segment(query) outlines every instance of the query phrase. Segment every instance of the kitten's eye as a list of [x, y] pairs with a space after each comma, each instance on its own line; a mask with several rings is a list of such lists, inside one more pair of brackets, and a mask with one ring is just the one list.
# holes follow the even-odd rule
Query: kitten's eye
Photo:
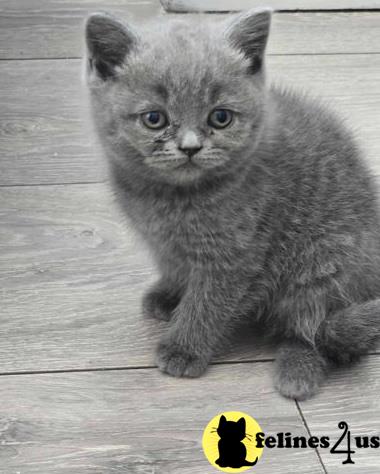
[[208, 121], [209, 125], [215, 128], [220, 129], [227, 127], [231, 122], [233, 116], [232, 112], [226, 109], [215, 109], [209, 116]]
[[165, 114], [159, 111], [153, 111], [142, 114], [141, 118], [144, 125], [149, 128], [151, 129], [155, 129], [156, 130], [164, 128], [167, 124], [168, 122], [167, 118]]

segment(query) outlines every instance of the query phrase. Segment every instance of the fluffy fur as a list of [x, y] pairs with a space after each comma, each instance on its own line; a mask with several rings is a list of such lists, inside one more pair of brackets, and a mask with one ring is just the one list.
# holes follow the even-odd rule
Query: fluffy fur
[[[86, 25], [88, 52], [88, 81], [95, 124], [111, 168], [114, 184], [126, 213], [153, 250], [161, 275], [160, 281], [144, 296], [143, 309], [148, 315], [170, 321], [167, 333], [156, 350], [159, 369], [174, 376], [198, 377], [205, 371], [216, 349], [229, 336], [232, 327], [245, 317], [259, 320], [282, 341], [277, 360], [276, 385], [283, 395], [303, 400], [315, 393], [331, 362], [346, 362], [356, 358], [372, 346], [380, 334], [380, 307], [379, 222], [374, 189], [368, 172], [355, 143], [337, 118], [314, 101], [267, 85], [264, 70], [264, 53], [269, 30], [270, 11], [244, 13], [224, 22], [165, 19], [137, 28], [125, 25], [106, 14], [92, 14]], [[169, 125], [161, 130], [150, 130], [142, 124], [141, 113], [162, 110], [168, 115]], [[206, 120], [215, 107], [233, 110], [233, 121], [222, 130], [212, 128]]]

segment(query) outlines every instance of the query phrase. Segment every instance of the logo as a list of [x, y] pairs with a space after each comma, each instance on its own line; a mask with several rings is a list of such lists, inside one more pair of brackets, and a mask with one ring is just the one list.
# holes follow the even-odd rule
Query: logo
[[339, 437], [335, 439], [325, 435], [319, 436], [295, 436], [290, 432], [271, 434], [264, 433], [255, 419], [244, 413], [231, 411], [223, 413], [215, 417], [209, 422], [204, 431], [202, 444], [205, 455], [211, 465], [224, 472], [243, 472], [255, 466], [261, 457], [264, 447], [270, 451], [277, 448], [284, 449], [326, 449], [333, 455], [341, 455], [342, 464], [355, 464], [354, 457], [356, 450], [367, 449], [380, 449], [380, 436], [358, 435], [353, 435], [346, 420], [338, 423], [338, 429], [342, 431]]
[[262, 432], [260, 427], [256, 420], [244, 413], [241, 412], [229, 411], [216, 416], [209, 422], [204, 431], [202, 443], [205, 455], [211, 465], [223, 472], [234, 473], [242, 472], [250, 469], [258, 463], [263, 451], [263, 447], [258, 447], [254, 441], [256, 438], [256, 434]]

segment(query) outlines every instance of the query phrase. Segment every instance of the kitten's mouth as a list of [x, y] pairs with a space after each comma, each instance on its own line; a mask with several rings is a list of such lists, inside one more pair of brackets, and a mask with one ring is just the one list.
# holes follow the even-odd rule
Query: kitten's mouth
[[184, 169], [188, 169], [199, 168], [199, 167], [192, 159], [187, 157], [183, 157], [179, 158], [169, 158], [156, 160], [148, 159], [146, 164], [148, 164], [162, 170], [172, 171]]
[[203, 174], [204, 170], [203, 170], [201, 165], [192, 159], [190, 158], [178, 164], [172, 170], [172, 175], [174, 179], [179, 180], [179, 182], [187, 182], [192, 181], [199, 178]]
[[193, 157], [185, 157], [187, 158], [182, 158], [172, 169], [173, 171], [184, 172], [190, 172], [192, 171], [201, 169], [201, 166], [195, 161]]
[[187, 160], [183, 162], [176, 166], [176, 169], [190, 169], [199, 168], [199, 165], [190, 158], [187, 159]]
[[208, 159], [199, 155], [189, 157], [185, 156], [168, 158], [157, 160], [152, 160], [150, 165], [156, 168], [162, 173], [168, 176], [172, 175], [172, 179], [181, 182], [185, 182], [192, 181], [199, 178], [208, 169], [215, 167], [215, 160]]

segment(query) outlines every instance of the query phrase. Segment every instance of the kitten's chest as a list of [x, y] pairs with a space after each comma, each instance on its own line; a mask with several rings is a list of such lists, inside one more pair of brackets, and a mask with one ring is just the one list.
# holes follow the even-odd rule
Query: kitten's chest
[[225, 258], [232, 257], [246, 250], [252, 245], [255, 223], [254, 216], [241, 209], [232, 209], [226, 206], [216, 205], [212, 203], [195, 203], [163, 204], [145, 211], [145, 235], [152, 246], [162, 254], [168, 256], [184, 258], [190, 260]]
[[202, 246], [206, 249], [216, 242], [219, 236], [220, 220], [220, 216], [216, 215], [210, 208], [202, 209], [198, 207], [182, 205], [172, 206], [160, 205], [147, 215], [146, 226], [146, 230], [148, 238], [161, 248], [166, 247], [172, 250], [177, 249], [183, 252], [191, 252], [191, 249], [198, 249]]

